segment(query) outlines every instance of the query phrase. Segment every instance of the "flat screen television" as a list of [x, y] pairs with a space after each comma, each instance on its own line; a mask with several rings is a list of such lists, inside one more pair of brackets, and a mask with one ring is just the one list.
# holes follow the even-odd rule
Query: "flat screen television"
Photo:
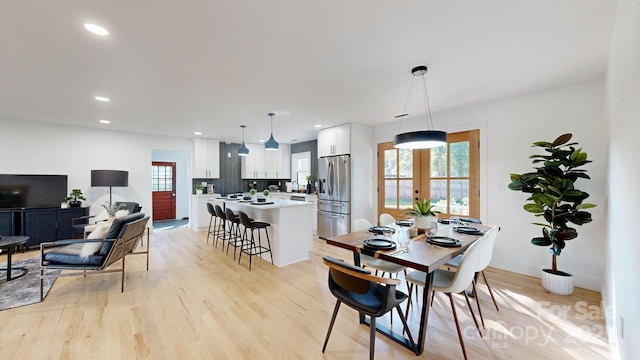
[[12, 175], [0, 174], [0, 208], [38, 208], [59, 207], [61, 203], [67, 195], [67, 175]]

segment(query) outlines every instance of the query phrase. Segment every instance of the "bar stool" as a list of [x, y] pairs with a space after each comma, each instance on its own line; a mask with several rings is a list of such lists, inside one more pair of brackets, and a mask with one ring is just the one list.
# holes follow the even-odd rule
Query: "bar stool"
[[214, 247], [217, 247], [217, 240], [218, 232], [217, 223], [220, 221], [218, 216], [217, 215], [214, 207], [211, 203], [207, 203], [207, 209], [209, 214], [211, 215], [210, 220], [207, 237], [207, 244], [209, 241], [209, 237], [213, 235], [213, 238], [212, 243]]
[[[271, 263], [274, 264], [273, 259], [268, 232], [269, 223], [257, 221], [254, 221], [248, 217], [246, 213], [239, 211], [238, 212], [240, 223], [244, 226], [244, 230], [242, 238], [242, 244], [238, 262], [240, 264], [242, 253], [249, 255], [249, 269], [251, 272], [252, 262], [252, 257], [255, 255], [259, 256], [264, 253], [269, 253], [271, 259]], [[267, 246], [262, 246], [260, 232], [261, 228], [266, 233]], [[257, 230], [258, 234], [258, 242], [257, 247], [255, 241], [254, 230]], [[248, 238], [247, 230], [251, 230], [251, 239]]]
[[[224, 251], [224, 242], [228, 240], [226, 233], [227, 226], [226, 225], [226, 217], [225, 212], [218, 204], [214, 206], [216, 216], [219, 220], [216, 225], [216, 233], [217, 237], [215, 246], [217, 247], [217, 240], [220, 239], [222, 240], [222, 251]], [[219, 237], [222, 235], [222, 238]]]
[[238, 215], [234, 213], [231, 209], [227, 208], [225, 210], [226, 219], [229, 225], [229, 230], [225, 234], [229, 236], [228, 238], [226, 254], [228, 255], [229, 247], [232, 246], [234, 247], [234, 262], [236, 258], [236, 248], [242, 247], [242, 237], [240, 234], [240, 221]]

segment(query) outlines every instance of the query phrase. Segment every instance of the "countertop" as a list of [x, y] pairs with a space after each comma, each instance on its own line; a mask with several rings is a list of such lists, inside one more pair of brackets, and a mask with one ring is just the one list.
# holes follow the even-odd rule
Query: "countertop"
[[289, 207], [312, 206], [312, 203], [308, 202], [288, 200], [284, 199], [267, 199], [267, 202], [271, 202], [274, 204], [258, 205], [248, 202], [244, 202], [237, 200], [227, 199], [221, 198], [221, 200], [229, 204], [236, 204], [240, 206], [245, 206], [257, 209], [275, 209]]

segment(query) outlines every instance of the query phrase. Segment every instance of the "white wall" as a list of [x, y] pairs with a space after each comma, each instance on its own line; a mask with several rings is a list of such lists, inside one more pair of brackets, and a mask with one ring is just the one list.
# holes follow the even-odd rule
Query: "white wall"
[[[607, 162], [606, 152], [607, 144], [604, 102], [605, 97], [604, 80], [563, 88], [445, 111], [433, 114], [435, 128], [451, 132], [474, 129], [481, 129], [481, 218], [485, 223], [499, 225], [501, 229], [495, 248], [491, 265], [498, 268], [538, 277], [541, 269], [551, 267], [551, 256], [546, 248], [530, 245], [530, 239], [540, 234], [540, 227], [532, 225], [537, 219], [522, 209], [526, 195], [508, 190], [509, 174], [526, 172], [533, 169], [529, 157], [533, 152], [531, 142], [542, 140], [553, 140], [562, 133], [571, 132], [594, 163], [587, 166], [592, 181], [578, 181], [577, 186], [591, 194], [590, 201], [599, 205], [592, 212], [594, 222], [578, 227], [579, 237], [569, 243], [558, 260], [559, 269], [574, 274], [577, 286], [600, 291], [603, 282], [604, 266], [603, 252], [605, 248], [606, 200], [605, 186]], [[398, 122], [376, 128], [376, 142], [392, 141], [392, 136], [398, 132]], [[402, 132], [425, 128], [424, 114], [422, 118], [405, 120]]]
[[607, 269], [603, 295], [606, 311], [608, 330], [613, 359], [630, 359], [638, 357], [637, 353], [640, 348], [640, 312], [637, 307], [640, 300], [640, 285], [637, 279], [637, 272], [640, 268], [638, 257], [640, 253], [640, 243], [637, 233], [634, 229], [640, 217], [640, 193], [637, 189], [640, 176], [640, 162], [638, 158], [640, 150], [640, 71], [640, 7], [635, 0], [618, 0], [618, 10], [613, 31], [608, 74], [607, 92], [609, 111], [610, 152], [609, 157], [609, 195], [610, 203], [608, 237], [608, 246], [604, 255], [607, 260]]
[[193, 140], [187, 139], [153, 136], [113, 131], [56, 125], [36, 122], [0, 119], [0, 172], [7, 174], [59, 174], [68, 176], [68, 189], [80, 188], [88, 199], [84, 205], [91, 204], [90, 214], [96, 214], [103, 211], [102, 204], [109, 200], [108, 187], [90, 187], [90, 169], [109, 169], [129, 171], [129, 187], [114, 187], [114, 200], [136, 201], [140, 203], [145, 213], [151, 215], [152, 204], [151, 193], [151, 166], [153, 149], [160, 149], [191, 152]]

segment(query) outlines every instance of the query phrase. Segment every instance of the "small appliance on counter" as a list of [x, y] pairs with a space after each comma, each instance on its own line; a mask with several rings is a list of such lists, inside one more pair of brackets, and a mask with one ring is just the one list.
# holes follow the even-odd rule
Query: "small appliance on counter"
[[213, 194], [214, 192], [214, 184], [208, 184], [207, 187], [207, 194]]

